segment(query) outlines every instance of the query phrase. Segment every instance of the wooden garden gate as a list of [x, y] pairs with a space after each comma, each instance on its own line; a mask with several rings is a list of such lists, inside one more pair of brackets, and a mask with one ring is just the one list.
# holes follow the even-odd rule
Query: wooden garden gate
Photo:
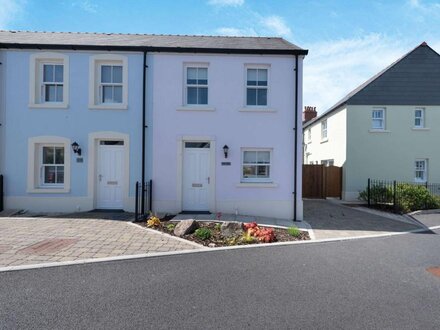
[[342, 167], [319, 165], [303, 165], [303, 180], [302, 182], [303, 198], [319, 198], [324, 199], [328, 197], [333, 197], [342, 198]]

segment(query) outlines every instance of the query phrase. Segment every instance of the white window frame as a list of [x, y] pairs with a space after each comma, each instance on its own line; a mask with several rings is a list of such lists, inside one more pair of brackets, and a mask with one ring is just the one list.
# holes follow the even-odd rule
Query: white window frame
[[328, 123], [327, 119], [326, 119], [321, 122], [321, 141], [327, 141], [328, 139]]
[[321, 160], [321, 165], [330, 166], [334, 166], [334, 159], [324, 159], [326, 160]]
[[[415, 171], [414, 173], [415, 177], [414, 176], [414, 181], [418, 183], [426, 183], [428, 180], [428, 159], [416, 159], [414, 163], [414, 167]], [[417, 176], [417, 172], [423, 172], [423, 179], [418, 178]], [[417, 166], [419, 162], [423, 163], [423, 170], [422, 168]]]
[[[241, 148], [241, 162], [240, 169], [241, 173], [240, 175], [241, 179], [241, 183], [272, 183], [273, 181], [272, 177], [273, 171], [273, 149], [267, 148]], [[269, 177], [267, 178], [245, 178], [243, 175], [243, 168], [245, 165], [258, 166], [258, 164], [256, 163], [249, 163], [245, 164], [244, 161], [244, 153], [249, 151], [254, 152], [269, 152], [270, 161], [269, 164], [260, 164], [263, 166], [269, 166]]]
[[[183, 94], [184, 98], [184, 102], [183, 102], [185, 107], [193, 107], [197, 108], [198, 107], [202, 108], [209, 107], [210, 102], [209, 73], [209, 64], [207, 63], [185, 63], [184, 66], [184, 89]], [[207, 103], [205, 104], [188, 104], [188, 87], [206, 87], [207, 89]], [[198, 69], [206, 69], [207, 71], [207, 84], [205, 85], [193, 84], [188, 84], [187, 81], [187, 73], [189, 68]]]
[[[97, 109], [124, 110], [128, 108], [128, 60], [127, 56], [115, 54], [102, 54], [98, 55], [90, 56], [89, 69], [89, 109]], [[122, 103], [102, 103], [102, 87], [103, 83], [101, 81], [101, 65], [122, 66]], [[108, 83], [104, 83], [104, 85], [108, 85]], [[117, 85], [120, 86], [119, 82]]]
[[[44, 158], [44, 151], [43, 153], [44, 148], [63, 148], [63, 154], [65, 154], [64, 144], [42, 144], [37, 147], [39, 148], [38, 152], [42, 154], [39, 155], [39, 166], [40, 174], [39, 183], [39, 187], [43, 188], [50, 187], [59, 188], [63, 188], [64, 186], [64, 181], [63, 179], [63, 183], [46, 183], [45, 181], [44, 168], [47, 166], [59, 167], [62, 166], [64, 172], [65, 164], [65, 159], [63, 164], [57, 164], [55, 163], [56, 157], [56, 153], [54, 149], [54, 163], [50, 164], [46, 164], [43, 162]], [[56, 171], [57, 173], [57, 168]]]
[[307, 131], [307, 143], [311, 143], [312, 142], [311, 129], [312, 128], [308, 128]]
[[[386, 128], [386, 108], [382, 107], [376, 107], [378, 108], [373, 108], [371, 112], [371, 130], [378, 131], [384, 131]], [[375, 120], [381, 120], [382, 125], [380, 126], [382, 127], [374, 127], [373, 123], [374, 123]], [[374, 117], [375, 112], [381, 112], [382, 114], [382, 118]]]
[[[425, 108], [417, 107], [414, 111], [414, 128], [418, 129], [423, 128], [425, 128]], [[420, 120], [420, 124], [418, 125], [416, 124], [416, 120], [418, 119]], [[421, 112], [421, 116], [419, 116], [418, 118], [417, 113], [419, 111]]]
[[[68, 108], [69, 102], [69, 57], [66, 55], [61, 53], [43, 52], [30, 54], [30, 59], [29, 90], [29, 108], [56, 108], [63, 109]], [[42, 90], [44, 84], [43, 79], [43, 64], [56, 65], [63, 65], [63, 102], [46, 102], [44, 99], [44, 94]]]
[[[270, 96], [271, 94], [270, 90], [271, 78], [271, 68], [270, 64], [245, 64], [244, 69], [244, 108], [240, 111], [261, 111], [274, 112], [274, 110], [270, 108], [271, 106], [271, 100]], [[263, 69], [267, 70], [267, 86], [255, 86], [247, 85], [247, 77], [248, 69]], [[267, 105], [247, 105], [247, 88], [267, 89]]]
[[[66, 193], [70, 192], [70, 177], [71, 173], [70, 158], [71, 153], [70, 144], [71, 144], [70, 139], [56, 136], [40, 136], [29, 138], [28, 143], [28, 166], [27, 189], [27, 193]], [[64, 184], [44, 184], [42, 176], [43, 175], [42, 168], [42, 148], [45, 146], [64, 147]]]

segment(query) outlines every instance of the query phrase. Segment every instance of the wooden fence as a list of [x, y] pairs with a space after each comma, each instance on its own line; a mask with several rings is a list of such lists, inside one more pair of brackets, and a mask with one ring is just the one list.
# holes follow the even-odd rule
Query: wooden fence
[[319, 198], [323, 199], [327, 197], [333, 197], [342, 198], [342, 167], [319, 165], [303, 165], [303, 180], [302, 182], [303, 198]]

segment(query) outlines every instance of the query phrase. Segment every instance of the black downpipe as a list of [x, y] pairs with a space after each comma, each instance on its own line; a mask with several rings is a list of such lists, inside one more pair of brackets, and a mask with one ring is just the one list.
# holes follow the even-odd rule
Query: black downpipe
[[[145, 182], [145, 140], [146, 120], [146, 78], [147, 62], [146, 64], [147, 58], [147, 53], [145, 50], [143, 53], [143, 88], [142, 111], [142, 175], [141, 173], [142, 181], [142, 187], [144, 186]], [[144, 198], [141, 198], [141, 214], [145, 214], [145, 202]], [[144, 191], [143, 193], [142, 191], [142, 197], [143, 195]]]
[[293, 220], [294, 222], [298, 221], [297, 218], [297, 181], [298, 183], [297, 176], [297, 160], [298, 148], [297, 144], [298, 136], [298, 55], [295, 55], [295, 121], [294, 132], [295, 130], [294, 145], [294, 213]]

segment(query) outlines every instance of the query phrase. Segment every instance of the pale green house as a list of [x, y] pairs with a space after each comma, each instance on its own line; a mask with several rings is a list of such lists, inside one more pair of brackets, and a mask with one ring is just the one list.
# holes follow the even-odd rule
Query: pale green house
[[424, 42], [413, 50], [354, 90], [320, 116], [303, 124], [304, 136], [304, 164], [325, 164], [343, 167], [343, 188], [342, 195], [344, 200], [354, 200], [358, 198], [359, 192], [366, 188], [368, 178], [414, 182], [440, 183], [440, 55]]

